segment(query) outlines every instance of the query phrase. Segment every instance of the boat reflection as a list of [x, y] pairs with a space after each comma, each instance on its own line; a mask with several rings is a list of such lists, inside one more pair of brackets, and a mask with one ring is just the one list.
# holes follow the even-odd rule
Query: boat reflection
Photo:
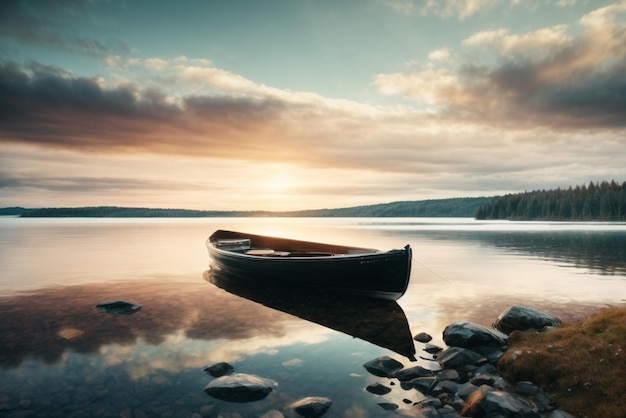
[[228, 292], [271, 308], [352, 336], [398, 353], [415, 362], [416, 351], [406, 315], [398, 303], [394, 301], [316, 289], [307, 289], [295, 287], [255, 285], [252, 277], [241, 278], [218, 270], [211, 270], [204, 273], [205, 280]]

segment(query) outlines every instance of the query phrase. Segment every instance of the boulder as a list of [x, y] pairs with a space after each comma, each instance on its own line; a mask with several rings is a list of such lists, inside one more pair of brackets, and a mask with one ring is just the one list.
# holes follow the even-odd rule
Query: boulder
[[141, 310], [142, 306], [136, 303], [119, 300], [120, 301], [110, 301], [101, 303], [96, 305], [96, 308], [102, 312], [118, 315], [130, 315], [135, 313]]
[[394, 377], [401, 381], [407, 381], [416, 378], [421, 377], [432, 376], [434, 375], [433, 371], [426, 369], [421, 366], [417, 365], [412, 367], [404, 369], [399, 370], [396, 372]]
[[386, 377], [390, 378], [394, 376], [396, 372], [404, 367], [403, 364], [396, 360], [387, 356], [383, 356], [368, 362], [364, 364], [365, 369], [370, 373], [376, 376], [381, 377]]
[[234, 367], [228, 363], [224, 362], [221, 362], [208, 366], [203, 369], [204, 372], [214, 377], [220, 377], [226, 375], [230, 375], [234, 371]]
[[433, 375], [429, 377], [419, 377], [411, 380], [410, 382], [413, 388], [417, 390], [421, 393], [425, 395], [431, 394], [433, 388], [437, 385], [438, 381]]
[[494, 327], [505, 334], [510, 334], [513, 330], [524, 331], [531, 329], [544, 330], [549, 327], [559, 327], [563, 322], [557, 317], [551, 314], [540, 311], [532, 308], [520, 306], [510, 306], [503, 312], [500, 315], [494, 323]]
[[230, 402], [242, 403], [256, 401], [263, 399], [268, 396], [277, 385], [275, 381], [253, 375], [238, 373], [236, 374], [219, 377], [208, 384], [204, 389], [207, 394], [214, 398]]
[[332, 404], [332, 400], [324, 397], [307, 397], [295, 402], [288, 407], [292, 409], [298, 414], [306, 418], [316, 418], [320, 417], [325, 414]]
[[452, 346], [466, 348], [481, 347], [505, 347], [508, 343], [508, 339], [507, 335], [499, 331], [477, 324], [470, 322], [457, 322], [447, 326], [443, 332], [443, 337], [444, 341], [448, 346]]
[[475, 366], [487, 360], [483, 356], [473, 351], [459, 347], [449, 347], [437, 356], [437, 360], [443, 369], [463, 369], [467, 366]]
[[479, 390], [472, 393], [472, 394], [467, 400], [461, 415], [467, 416], [471, 416], [513, 418], [541, 418], [540, 414], [534, 409], [532, 404], [527, 400], [519, 395], [502, 391], [492, 391], [484, 392]]

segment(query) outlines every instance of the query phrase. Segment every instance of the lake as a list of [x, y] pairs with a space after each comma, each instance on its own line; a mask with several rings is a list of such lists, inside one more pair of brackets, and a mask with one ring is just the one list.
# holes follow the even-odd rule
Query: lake
[[[405, 364], [436, 368], [411, 336], [423, 331], [433, 335], [433, 344], [443, 345], [441, 333], [446, 325], [463, 319], [489, 326], [508, 305], [524, 305], [547, 311], [569, 321], [580, 319], [602, 307], [626, 305], [626, 223], [562, 223], [483, 221], [461, 218], [239, 218], [153, 219], [25, 219], [0, 217], [0, 417], [52, 416], [65, 417], [181, 417], [222, 416], [226, 418], [259, 417], [274, 408], [289, 416], [286, 405], [306, 396], [325, 396], [334, 401], [325, 417], [363, 418], [389, 416], [378, 404], [387, 401], [400, 405], [421, 400], [418, 391], [396, 388], [383, 397], [367, 392], [365, 386], [386, 380], [367, 373], [362, 364], [381, 356], [390, 356]], [[412, 245], [414, 258], [410, 288], [397, 303], [346, 298], [323, 300], [307, 293], [293, 295], [220, 288], [211, 282], [205, 239], [218, 228], [332, 243], [388, 249]], [[252, 374], [275, 380], [279, 385], [266, 399], [248, 403], [230, 403], [210, 398], [202, 389], [213, 379], [202, 368], [221, 361], [234, 365], [235, 372]], [[123, 299], [143, 305], [134, 315], [113, 315], [94, 308], [97, 303]], [[417, 361], [410, 360], [410, 349], [417, 349]]]

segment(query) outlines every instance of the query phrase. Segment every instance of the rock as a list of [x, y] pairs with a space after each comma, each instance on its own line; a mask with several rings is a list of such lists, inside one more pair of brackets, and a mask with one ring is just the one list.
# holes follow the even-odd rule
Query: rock
[[302, 399], [291, 404], [290, 407], [298, 414], [306, 418], [316, 418], [320, 417], [325, 414], [332, 404], [332, 400], [324, 397], [307, 397]]
[[504, 333], [509, 335], [513, 330], [524, 331], [531, 329], [544, 330], [549, 327], [557, 327], [562, 324], [561, 320], [555, 316], [532, 308], [520, 306], [511, 306], [502, 313], [494, 323], [494, 327]]
[[487, 385], [483, 385], [478, 387], [468, 382], [467, 383], [460, 385], [456, 395], [460, 397], [461, 399], [465, 400], [469, 398], [473, 393], [478, 391], [483, 393], [496, 390], [492, 387]]
[[234, 371], [234, 367], [228, 363], [224, 362], [219, 362], [212, 365], [208, 366], [203, 369], [204, 372], [214, 377], [220, 377], [226, 375], [230, 375]]
[[436, 398], [427, 398], [427, 399], [420, 401], [416, 404], [422, 407], [432, 407], [436, 409], [444, 407], [443, 406], [443, 404], [440, 399]]
[[430, 354], [435, 354], [442, 351], [444, 349], [436, 345], [426, 343], [423, 349], [423, 351], [424, 351]]
[[477, 365], [485, 361], [485, 358], [476, 352], [464, 348], [456, 347], [449, 347], [437, 356], [437, 360], [443, 369], [462, 369], [469, 365]]
[[103, 312], [108, 313], [119, 315], [130, 315], [135, 313], [140, 310], [141, 310], [142, 306], [131, 302], [123, 301], [111, 301], [105, 302], [95, 305], [97, 309]]
[[436, 409], [431, 406], [423, 406], [419, 404], [411, 408], [398, 411], [398, 415], [411, 417], [416, 418], [439, 418], [440, 416]]
[[521, 395], [528, 396], [533, 395], [539, 392], [540, 388], [533, 383], [529, 381], [518, 381], [515, 385], [515, 389], [517, 393]]
[[215, 405], [204, 405], [200, 407], [200, 415], [203, 417], [207, 418], [212, 416], [216, 416], [217, 414]]
[[392, 403], [378, 403], [379, 406], [383, 409], [389, 411], [396, 410], [400, 407], [396, 404]]
[[496, 364], [505, 351], [503, 347], [480, 346], [476, 346], [471, 348], [473, 352], [474, 351], [480, 354], [487, 359], [490, 363]]
[[495, 378], [493, 376], [485, 374], [481, 374], [476, 376], [469, 380], [471, 381], [469, 382], [476, 386], [488, 385], [489, 386], [494, 386], [495, 382]]
[[433, 394], [438, 395], [442, 393], [445, 393], [454, 394], [458, 391], [458, 387], [457, 384], [451, 381], [442, 381], [437, 384], [432, 390]]
[[549, 418], [576, 418], [576, 417], [564, 411], [560, 410], [553, 410], [548, 417]]
[[414, 389], [418, 390], [420, 392], [425, 395], [430, 394], [433, 388], [437, 385], [438, 381], [433, 375], [429, 377], [419, 377], [411, 380], [410, 382]]
[[425, 332], [421, 332], [414, 336], [414, 340], [423, 343], [427, 343], [431, 341], [432, 340], [432, 336], [429, 334]]
[[404, 367], [402, 363], [398, 362], [398, 361], [387, 356], [383, 356], [376, 359], [370, 361], [364, 364], [365, 369], [370, 373], [376, 376], [381, 377], [386, 377], [390, 378], [394, 376], [396, 372]]
[[543, 391], [539, 391], [539, 392], [535, 394], [530, 398], [538, 410], [542, 412], [549, 411], [556, 409], [556, 405], [554, 403]]
[[459, 374], [456, 370], [452, 369], [443, 369], [435, 373], [435, 375], [439, 381], [450, 380], [455, 381], [459, 379]]
[[276, 410], [271, 410], [261, 416], [261, 418], [284, 418], [284, 416], [280, 411]]
[[383, 395], [389, 393], [392, 389], [388, 387], [379, 383], [375, 383], [366, 387], [366, 390], [371, 393], [378, 395]]
[[505, 347], [508, 343], [508, 337], [503, 333], [472, 322], [457, 322], [447, 326], [443, 332], [443, 337], [444, 341], [448, 346], [452, 346], [466, 348], [470, 348], [483, 346], [492, 347]]
[[414, 379], [420, 377], [432, 376], [434, 375], [433, 371], [426, 369], [421, 366], [414, 366], [409, 368], [399, 370], [395, 373], [394, 377], [401, 381], [406, 381]]
[[208, 395], [214, 398], [230, 402], [245, 403], [264, 399], [278, 385], [275, 381], [248, 374], [238, 373], [233, 375], [218, 377], [207, 385], [204, 390]]
[[540, 418], [540, 414], [534, 410], [532, 404], [524, 398], [519, 395], [502, 391], [490, 391], [488, 392], [476, 391], [468, 398], [462, 413], [465, 416], [475, 416], [513, 418]]

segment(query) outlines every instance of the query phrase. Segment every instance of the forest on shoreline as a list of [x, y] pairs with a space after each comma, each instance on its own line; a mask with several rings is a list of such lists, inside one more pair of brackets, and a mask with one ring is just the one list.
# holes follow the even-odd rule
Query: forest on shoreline
[[0, 208], [0, 215], [26, 217], [101, 217], [124, 218], [136, 217], [140, 218], [151, 217], [296, 217], [473, 217], [479, 207], [493, 199], [493, 197], [480, 197], [478, 198], [458, 198], [417, 201], [407, 201], [333, 209], [320, 209], [293, 211], [221, 211], [173, 209], [138, 208], [107, 206], [67, 208], [44, 208], [30, 209], [18, 207], [6, 208]]
[[478, 208], [475, 218], [481, 220], [509, 220], [544, 221], [626, 221], [626, 181], [620, 184], [614, 181], [605, 181], [572, 187], [567, 189], [545, 190], [503, 195]]
[[59, 208], [26, 208], [20, 207], [0, 208], [0, 216], [39, 217], [133, 218], [162, 217], [188, 218], [193, 217], [472, 217], [479, 220], [550, 221], [613, 221], [622, 222], [626, 221], [626, 181], [620, 184], [613, 180], [580, 185], [566, 189], [542, 190], [489, 197], [474, 197], [424, 200], [420, 201], [404, 201], [344, 208], [289, 211], [224, 211], [154, 208], [139, 208], [110, 206]]

